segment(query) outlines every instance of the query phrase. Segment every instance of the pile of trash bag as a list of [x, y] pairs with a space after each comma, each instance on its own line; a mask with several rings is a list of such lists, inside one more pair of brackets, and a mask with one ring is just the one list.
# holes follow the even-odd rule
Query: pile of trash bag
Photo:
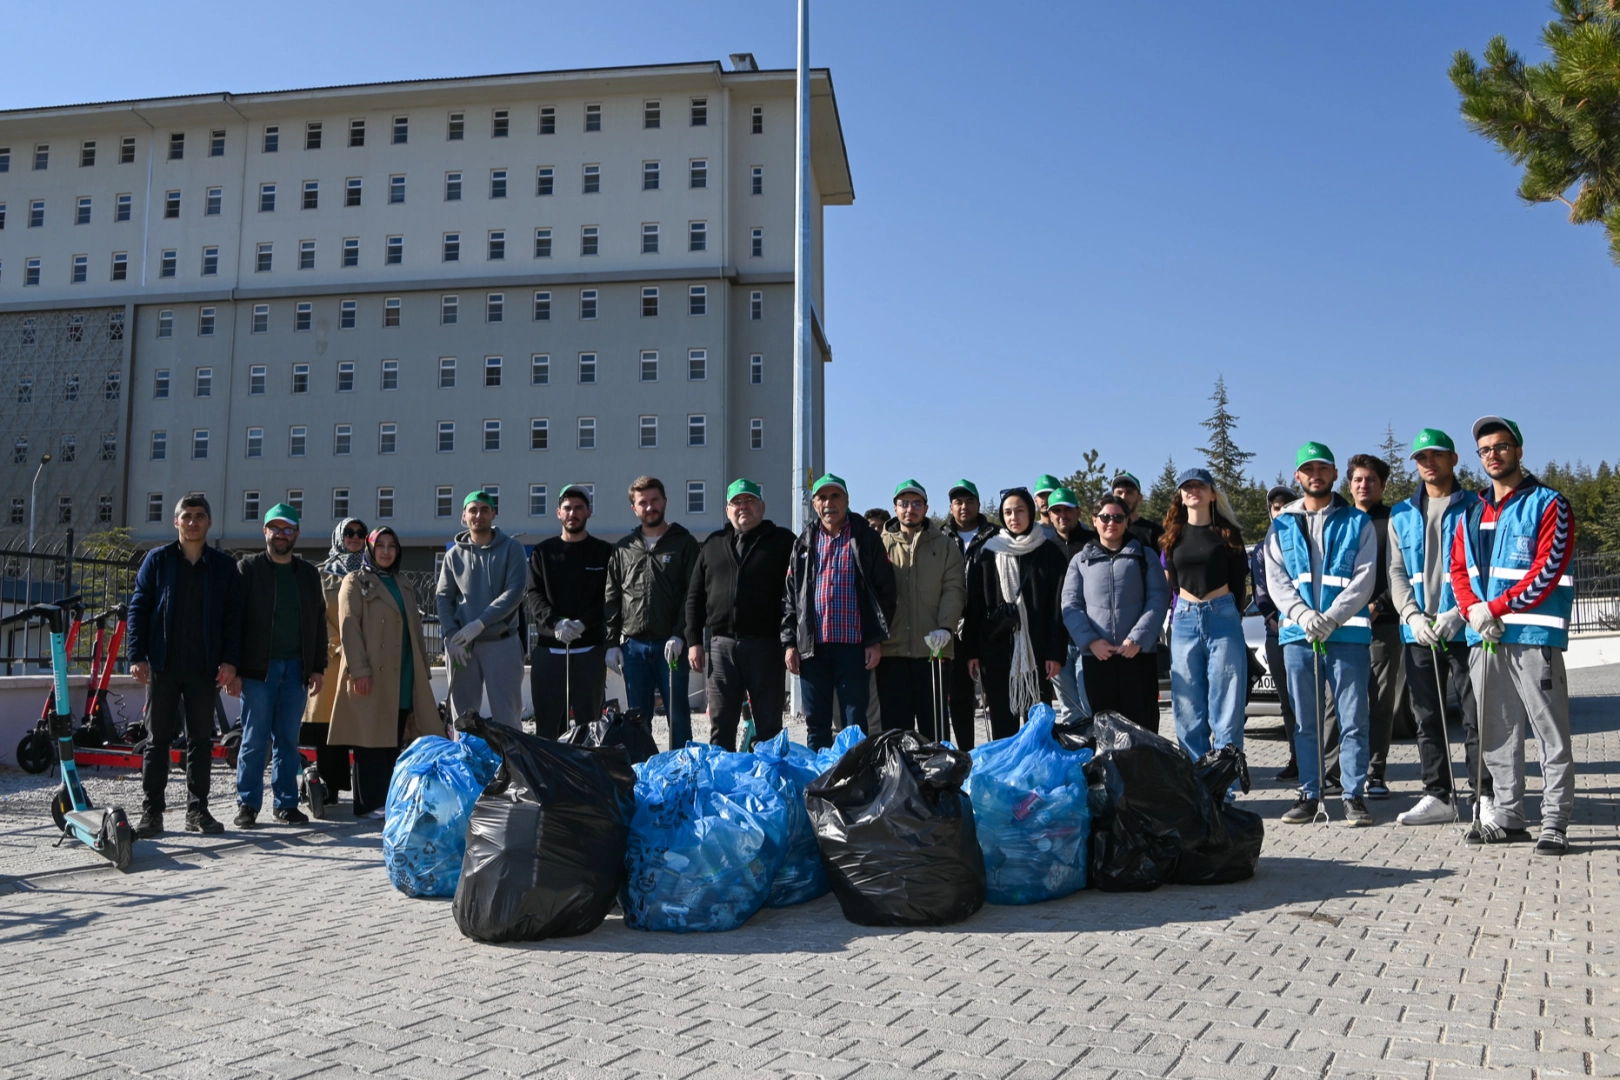
[[753, 752], [771, 775], [787, 807], [788, 827], [782, 863], [772, 882], [767, 905], [774, 908], [800, 904], [823, 895], [830, 887], [822, 864], [814, 830], [805, 807], [804, 788], [820, 775], [817, 754], [804, 745], [792, 743], [785, 729], [776, 736], [756, 745]]
[[841, 729], [835, 737], [832, 746], [816, 751], [817, 767], [818, 774], [823, 774], [835, 767], [849, 749], [865, 738], [865, 733], [862, 728], [853, 726]]
[[586, 933], [599, 925], [611, 909], [624, 880], [627, 836], [634, 805], [635, 774], [623, 747], [584, 747], [567, 745], [490, 722], [471, 714], [457, 720], [457, 729], [485, 739], [502, 757], [499, 771], [474, 804], [467, 833], [466, 852], [453, 903], [455, 921], [465, 936], [488, 942], [540, 939]]
[[973, 764], [966, 788], [972, 800], [978, 843], [983, 853], [987, 882], [986, 900], [995, 904], [1029, 904], [1067, 896], [1085, 887], [1090, 826], [1089, 793], [1084, 767], [1093, 757], [1090, 737], [1066, 725], [1058, 726], [1052, 707], [1042, 704], [1032, 709], [1024, 726], [1011, 737], [993, 741], [970, 751]]
[[1247, 776], [1239, 751], [1232, 747], [1207, 756], [1196, 766], [1175, 742], [1138, 726], [1117, 713], [1101, 712], [1093, 720], [1095, 755], [1086, 771], [1092, 795], [1091, 882], [1104, 891], [1147, 891], [1168, 883], [1219, 884], [1252, 878], [1263, 838], [1263, 825], [1258, 815], [1224, 801], [1224, 795], [1235, 779]]
[[472, 735], [455, 742], [438, 736], [417, 738], [397, 759], [386, 799], [383, 850], [385, 865], [392, 885], [408, 896], [433, 897], [453, 895], [460, 877], [468, 822], [474, 803], [495, 775], [501, 760], [484, 740]]
[[628, 875], [620, 899], [627, 925], [635, 929], [688, 932], [732, 930], [744, 923], [766, 904], [786, 849], [790, 823], [788, 805], [778, 790], [772, 771], [756, 755], [695, 742], [636, 765], [635, 806], [628, 839]]
[[986, 892], [985, 866], [976, 833], [972, 804], [963, 788], [973, 763], [969, 754], [925, 741], [913, 730], [892, 730], [851, 745], [834, 767], [807, 787], [806, 801], [832, 889], [848, 921], [863, 925], [941, 925], [965, 919], [983, 905]]
[[610, 706], [603, 716], [587, 724], [574, 724], [563, 733], [558, 741], [571, 745], [595, 747], [621, 746], [625, 749], [632, 764], [640, 764], [659, 753], [650, 723], [637, 708], [622, 713]]

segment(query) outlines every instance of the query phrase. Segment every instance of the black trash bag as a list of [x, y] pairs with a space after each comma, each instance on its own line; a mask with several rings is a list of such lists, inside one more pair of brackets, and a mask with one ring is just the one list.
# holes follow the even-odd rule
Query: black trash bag
[[483, 738], [502, 758], [500, 769], [474, 805], [468, 827], [466, 851], [451, 910], [463, 935], [487, 942], [541, 939], [589, 932], [604, 920], [625, 880], [628, 827], [634, 808], [634, 774], [624, 748], [570, 746], [467, 715], [457, 720], [457, 729]]
[[1253, 875], [1264, 830], [1257, 815], [1211, 796], [1211, 787], [1222, 793], [1245, 769], [1237, 752], [1216, 758], [1202, 776], [1178, 744], [1138, 726], [1117, 713], [1102, 712], [1093, 719], [1096, 755], [1086, 769], [1093, 796], [1091, 882], [1104, 891], [1147, 891], [1168, 883], [1213, 884], [1242, 880]]
[[557, 740], [568, 745], [591, 747], [624, 747], [632, 764], [638, 764], [656, 756], [659, 752], [650, 724], [637, 708], [621, 713], [611, 704], [600, 718], [588, 724], [573, 724]]
[[972, 765], [968, 753], [925, 741], [913, 730], [895, 730], [855, 743], [832, 768], [806, 787], [805, 798], [832, 890], [849, 922], [874, 926], [940, 925], [959, 921], [979, 910], [985, 901], [986, 877], [970, 800], [961, 788]]

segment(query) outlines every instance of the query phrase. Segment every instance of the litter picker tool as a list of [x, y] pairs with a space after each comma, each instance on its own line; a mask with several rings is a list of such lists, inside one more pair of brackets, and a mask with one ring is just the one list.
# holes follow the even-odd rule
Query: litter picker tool
[[942, 664], [940, 650], [931, 650], [930, 667], [932, 682], [932, 695], [931, 700], [933, 715], [932, 720], [934, 732], [930, 737], [932, 741], [943, 741], [947, 736], [944, 717], [941, 671]]
[[1431, 647], [1435, 673], [1439, 716], [1441, 724], [1444, 750], [1447, 760], [1450, 779], [1451, 799], [1454, 821], [1460, 821], [1460, 814], [1457, 808], [1457, 800], [1459, 796], [1454, 760], [1451, 750], [1449, 730], [1446, 711], [1447, 700], [1445, 679], [1442, 674], [1442, 666], [1448, 663], [1447, 647], [1445, 641], [1438, 641]]
[[1497, 655], [1496, 642], [1482, 638], [1481, 644], [1484, 654], [1481, 658], [1478, 710], [1479, 747], [1477, 755], [1478, 761], [1474, 778], [1472, 833], [1482, 842], [1499, 842], [1506, 838], [1506, 830], [1499, 826], [1485, 821], [1482, 812], [1485, 745], [1484, 732], [1487, 715], [1487, 690], [1491, 660]]
[[1311, 640], [1313, 660], [1315, 711], [1315, 725], [1317, 748], [1318, 794], [1316, 811], [1311, 823], [1330, 822], [1330, 817], [1326, 809], [1325, 786], [1325, 752], [1323, 682], [1321, 666], [1322, 659], [1326, 652], [1325, 642]]

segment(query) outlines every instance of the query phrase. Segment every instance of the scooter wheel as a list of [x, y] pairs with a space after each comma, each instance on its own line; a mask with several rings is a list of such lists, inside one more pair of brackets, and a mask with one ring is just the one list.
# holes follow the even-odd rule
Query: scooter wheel
[[52, 820], [59, 831], [66, 829], [66, 812], [72, 809], [71, 799], [65, 782], [58, 789], [51, 799], [50, 809]]
[[113, 844], [113, 850], [107, 853], [111, 859], [116, 870], [123, 872], [127, 870], [133, 857], [134, 832], [128, 821], [125, 811], [120, 807], [113, 807], [107, 811], [107, 837]]
[[37, 731], [29, 731], [18, 744], [15, 757], [20, 768], [31, 774], [43, 773], [49, 768], [53, 755], [49, 739], [43, 736]]
[[325, 816], [325, 787], [320, 779], [316, 766], [309, 766], [304, 773], [301, 784], [306, 801], [310, 809], [310, 816], [316, 820], [323, 820]]

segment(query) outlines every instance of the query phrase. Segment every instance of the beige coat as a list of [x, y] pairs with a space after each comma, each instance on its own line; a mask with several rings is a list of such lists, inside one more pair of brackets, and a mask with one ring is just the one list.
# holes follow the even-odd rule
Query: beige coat
[[[396, 578], [408, 616], [408, 623], [388, 589], [374, 572], [363, 569], [343, 577], [338, 598], [338, 623], [342, 641], [341, 662], [337, 672], [329, 741], [336, 745], [385, 747], [408, 744], [420, 736], [445, 734], [434, 700], [423, 642], [421, 621], [413, 588], [404, 578]], [[401, 636], [408, 631], [414, 663], [413, 698], [403, 744], [398, 743], [399, 690], [401, 675]], [[366, 697], [354, 693], [353, 679], [371, 677], [372, 689]]]
[[897, 601], [889, 638], [883, 645], [883, 656], [927, 658], [930, 654], [923, 636], [937, 629], [951, 630], [953, 639], [942, 651], [942, 657], [953, 657], [955, 636], [966, 602], [966, 588], [961, 549], [954, 539], [937, 528], [925, 527], [915, 536], [907, 538], [894, 518], [882, 529], [881, 536], [894, 572]]
[[321, 579], [326, 606], [328, 626], [328, 662], [321, 693], [308, 695], [303, 723], [326, 724], [330, 722], [337, 685], [336, 674], [339, 668], [340, 646], [340, 631], [338, 621], [339, 588], [343, 578], [322, 572]]

